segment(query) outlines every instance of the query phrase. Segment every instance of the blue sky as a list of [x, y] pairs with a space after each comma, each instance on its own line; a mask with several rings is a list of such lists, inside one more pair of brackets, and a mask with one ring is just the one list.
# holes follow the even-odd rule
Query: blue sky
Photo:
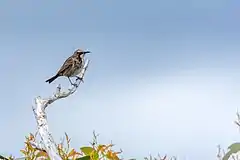
[[55, 91], [55, 87], [60, 83], [68, 88], [68, 79], [60, 78], [50, 85], [44, 82], [48, 78], [54, 74], [66, 58], [77, 48], [88, 49], [94, 52], [87, 57], [92, 61], [85, 78], [85, 82], [79, 89], [76, 94], [66, 99], [58, 101], [48, 108], [48, 118], [51, 132], [57, 142], [67, 132], [72, 139], [72, 147], [76, 148], [88, 144], [92, 137], [93, 130], [100, 134], [99, 140], [103, 143], [107, 143], [111, 141], [124, 151], [124, 158], [136, 158], [141, 159], [149, 154], [158, 155], [156, 153], [174, 155], [181, 159], [208, 160], [216, 158], [218, 143], [226, 148], [231, 143], [239, 140], [239, 134], [237, 128], [233, 123], [239, 105], [240, 87], [240, 67], [239, 63], [240, 55], [240, 27], [239, 14], [240, 2], [236, 0], [200, 0], [172, 0], [164, 1], [160, 0], [142, 1], [79, 1], [75, 0], [69, 1], [32, 1], [28, 0], [16, 1], [0, 1], [0, 50], [1, 54], [0, 65], [2, 69], [0, 88], [2, 120], [0, 126], [2, 126], [0, 150], [2, 154], [13, 154], [19, 157], [19, 150], [23, 147], [24, 136], [36, 130], [36, 124], [31, 108], [35, 96], [49, 96]]

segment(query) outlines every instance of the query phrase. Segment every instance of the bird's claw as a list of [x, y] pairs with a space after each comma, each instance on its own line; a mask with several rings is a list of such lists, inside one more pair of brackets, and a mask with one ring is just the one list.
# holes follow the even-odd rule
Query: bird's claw
[[77, 76], [76, 81], [80, 80], [83, 84], [84, 83], [83, 78], [78, 77]]
[[72, 83], [73, 86], [77, 88], [78, 86], [78, 85], [74, 83], [73, 85]]

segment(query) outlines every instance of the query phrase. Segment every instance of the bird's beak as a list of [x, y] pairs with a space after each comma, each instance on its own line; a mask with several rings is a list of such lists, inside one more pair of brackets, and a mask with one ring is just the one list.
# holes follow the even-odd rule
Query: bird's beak
[[90, 51], [84, 51], [84, 54], [91, 53]]

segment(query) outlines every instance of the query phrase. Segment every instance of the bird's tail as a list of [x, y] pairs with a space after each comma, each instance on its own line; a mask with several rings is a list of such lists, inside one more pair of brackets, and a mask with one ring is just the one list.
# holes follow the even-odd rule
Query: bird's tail
[[57, 78], [58, 78], [59, 75], [58, 74], [54, 76], [45, 81], [46, 82], [50, 83], [49, 84], [55, 80]]

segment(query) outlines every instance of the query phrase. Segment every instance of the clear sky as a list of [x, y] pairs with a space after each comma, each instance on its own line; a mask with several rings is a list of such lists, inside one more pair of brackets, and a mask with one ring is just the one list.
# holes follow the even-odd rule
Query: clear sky
[[19, 150], [23, 148], [24, 137], [30, 132], [36, 132], [36, 124], [31, 107], [35, 96], [49, 96], [55, 91], [55, 87], [60, 83], [68, 88], [68, 79], [60, 78], [50, 85], [45, 83], [46, 79], [53, 75], [68, 56], [77, 48], [88, 49], [93, 53], [87, 56], [91, 61], [84, 83], [75, 94], [67, 99], [59, 100], [47, 109], [49, 124], [55, 140], [59, 142], [66, 131], [72, 139], [72, 147], [77, 148], [88, 144], [92, 137], [93, 130], [100, 134], [99, 141], [103, 143], [108, 143], [112, 140], [118, 148], [122, 148], [124, 157], [141, 159], [149, 154], [157, 155], [157, 153], [175, 155], [181, 160], [211, 160], [216, 158], [218, 143], [226, 148], [231, 143], [239, 140], [240, 135], [234, 123], [236, 112], [240, 104], [240, 52], [240, 4], [239, 0], [160, 0], [138, 1], [134, 0], [108, 1], [82, 1], [78, 0], [66, 1], [61, 0], [55, 1], [38, 1], [24, 0], [20, 1], [2, 0], [0, 4], [0, 49], [1, 57], [0, 61], [1, 75], [0, 91], [1, 103], [1, 140], [0, 151], [2, 155], [11, 154], [19, 156]]

